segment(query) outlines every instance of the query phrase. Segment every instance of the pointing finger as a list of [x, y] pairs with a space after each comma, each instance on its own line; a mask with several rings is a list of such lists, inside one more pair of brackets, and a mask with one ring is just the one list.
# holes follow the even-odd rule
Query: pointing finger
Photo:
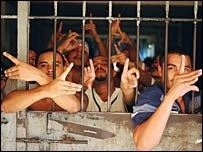
[[70, 63], [70, 64], [62, 74], [61, 73], [60, 79], [66, 80], [65, 79], [66, 77], [72, 68], [73, 67], [73, 63]]
[[3, 55], [13, 62], [13, 63], [17, 65], [19, 62], [19, 60], [10, 54], [6, 52], [3, 52]]
[[61, 33], [63, 24], [62, 20], [59, 25], [58, 32]]

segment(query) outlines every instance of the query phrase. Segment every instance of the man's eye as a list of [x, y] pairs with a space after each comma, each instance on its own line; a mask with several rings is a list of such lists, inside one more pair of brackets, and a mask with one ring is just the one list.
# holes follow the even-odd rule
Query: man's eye
[[169, 65], [168, 70], [173, 71], [175, 71], [175, 67], [170, 66]]
[[185, 67], [184, 70], [184, 72], [190, 72], [191, 70], [191, 68], [187, 67]]
[[46, 67], [46, 64], [41, 64], [40, 67]]

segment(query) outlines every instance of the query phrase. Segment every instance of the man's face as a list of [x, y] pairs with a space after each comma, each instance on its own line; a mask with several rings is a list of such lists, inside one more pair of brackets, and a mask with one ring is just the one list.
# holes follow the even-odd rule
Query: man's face
[[[168, 75], [167, 80], [167, 89], [171, 89], [169, 88], [171, 87], [175, 76], [179, 74], [180, 74], [181, 63], [182, 57], [181, 59], [181, 55], [177, 54], [168, 54], [168, 58], [167, 71]], [[184, 73], [187, 73], [191, 71], [191, 61], [189, 56], [185, 56], [185, 65], [183, 65], [184, 67]], [[164, 82], [164, 73], [163, 75], [164, 68], [162, 68], [162, 82]]]
[[[45, 73], [50, 77], [53, 78], [54, 73], [53, 68], [53, 62], [54, 64], [53, 56], [53, 52], [47, 52], [42, 54], [41, 54], [38, 59], [37, 64], [37, 68], [44, 72]], [[64, 71], [63, 60], [59, 54], [57, 52], [56, 55], [56, 78], [61, 75]]]
[[29, 50], [29, 64], [33, 65], [34, 67], [35, 65], [36, 55], [35, 51], [31, 50]]
[[105, 80], [108, 76], [108, 61], [105, 57], [101, 56], [98, 56], [94, 58], [93, 61], [95, 72], [96, 77], [95, 80], [101, 81]]
[[[69, 62], [73, 62], [74, 64], [74, 65], [78, 66], [82, 66], [82, 46], [81, 42], [78, 42], [78, 47], [77, 47], [69, 52], [67, 56], [66, 57]], [[85, 47], [84, 54], [84, 65], [86, 65], [89, 59], [89, 49], [86, 45]]]
[[6, 85], [7, 77], [5, 77], [2, 73], [1, 76], [1, 91], [3, 91], [3, 89], [4, 89]]

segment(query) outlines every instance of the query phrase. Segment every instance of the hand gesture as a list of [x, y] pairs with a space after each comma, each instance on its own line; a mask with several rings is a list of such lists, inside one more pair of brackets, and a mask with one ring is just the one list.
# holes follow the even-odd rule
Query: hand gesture
[[[112, 29], [112, 35], [115, 36], [121, 36], [122, 30], [121, 32], [120, 25], [120, 19], [118, 20], [113, 20], [112, 22], [112, 26], [111, 31]], [[119, 19], [121, 15], [119, 13], [118, 15]]]
[[[91, 35], [93, 35], [97, 34], [96, 27], [96, 26], [93, 21], [91, 18], [89, 24], [86, 24], [85, 26], [85, 30], [88, 30], [89, 31]], [[90, 17], [92, 17], [92, 13], [90, 13]]]
[[167, 94], [167, 95], [172, 97], [173, 100], [175, 100], [181, 96], [182, 96], [186, 93], [190, 91], [199, 91], [199, 88], [193, 84], [198, 81], [198, 77], [202, 75], [202, 69], [193, 71], [186, 73], [184, 73], [185, 63], [185, 57], [183, 54], [181, 57], [181, 63], [179, 73], [177, 76], [176, 74], [173, 80], [172, 85], [169, 90]]
[[65, 38], [65, 40], [64, 40], [59, 44], [58, 49], [59, 52], [64, 53], [72, 50], [76, 48], [78, 45], [77, 36], [78, 38], [79, 34], [75, 32], [71, 32], [69, 29], [69, 32], [67, 36]]
[[117, 62], [123, 65], [124, 65], [125, 61], [126, 63], [126, 59], [127, 57], [125, 56], [127, 55], [121, 52], [116, 44], [114, 44], [115, 49], [117, 54], [112, 56], [111, 57], [112, 62]]
[[91, 89], [94, 81], [95, 79], [95, 72], [93, 62], [91, 58], [89, 61], [90, 62], [90, 66], [84, 68], [84, 82], [85, 86], [89, 89]]
[[5, 75], [11, 79], [17, 79], [27, 81], [35, 81], [39, 83], [39, 79], [42, 77], [44, 77], [48, 79], [48, 76], [41, 71], [35, 67], [16, 58], [10, 54], [6, 52], [3, 52], [3, 55], [13, 62], [15, 65], [11, 67], [6, 70], [5, 71]]
[[[62, 31], [63, 24], [62, 20], [59, 25], [58, 29], [56, 33], [56, 43], [63, 39], [65, 35], [66, 37], [66, 34], [64, 34], [60, 31]], [[52, 48], [54, 45], [54, 33], [53, 33], [48, 43], [47, 49], [48, 48]]]
[[128, 33], [122, 32], [120, 33], [121, 37], [121, 40], [117, 42], [118, 46], [119, 46], [123, 43], [128, 45], [131, 46], [132, 46], [132, 43], [133, 45], [131, 38], [126, 34]]
[[44, 85], [44, 89], [48, 95], [48, 97], [54, 98], [61, 95], [75, 94], [77, 91], [81, 91], [82, 85], [68, 81], [66, 81], [66, 78], [68, 74], [73, 66], [73, 63], [71, 63], [67, 68], [59, 77], [55, 79], [51, 82], [46, 85]]
[[121, 77], [121, 88], [122, 90], [126, 90], [131, 89], [137, 87], [139, 76], [139, 71], [135, 68], [134, 67], [128, 70], [129, 63], [129, 59], [127, 58], [124, 65], [123, 71]]

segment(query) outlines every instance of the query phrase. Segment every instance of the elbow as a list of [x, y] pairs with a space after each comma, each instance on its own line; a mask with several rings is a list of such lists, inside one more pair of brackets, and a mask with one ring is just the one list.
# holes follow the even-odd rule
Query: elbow
[[75, 113], [79, 112], [80, 110], [80, 105], [79, 104], [74, 106], [69, 110], [67, 111], [72, 114]]
[[144, 139], [141, 137], [140, 136], [136, 129], [138, 128], [136, 128], [134, 129], [133, 138], [134, 142], [136, 151], [149, 151], [154, 150], [152, 149], [156, 147], [156, 145], [153, 145], [155, 144], [149, 142], [148, 139]]
[[136, 150], [139, 151], [150, 151], [154, 148], [150, 146], [149, 147], [149, 143], [143, 142], [139, 142], [135, 143]]
[[1, 112], [8, 113], [12, 113], [11, 109], [10, 111], [8, 107], [9, 106], [5, 106], [7, 105], [3, 102], [1, 105]]

